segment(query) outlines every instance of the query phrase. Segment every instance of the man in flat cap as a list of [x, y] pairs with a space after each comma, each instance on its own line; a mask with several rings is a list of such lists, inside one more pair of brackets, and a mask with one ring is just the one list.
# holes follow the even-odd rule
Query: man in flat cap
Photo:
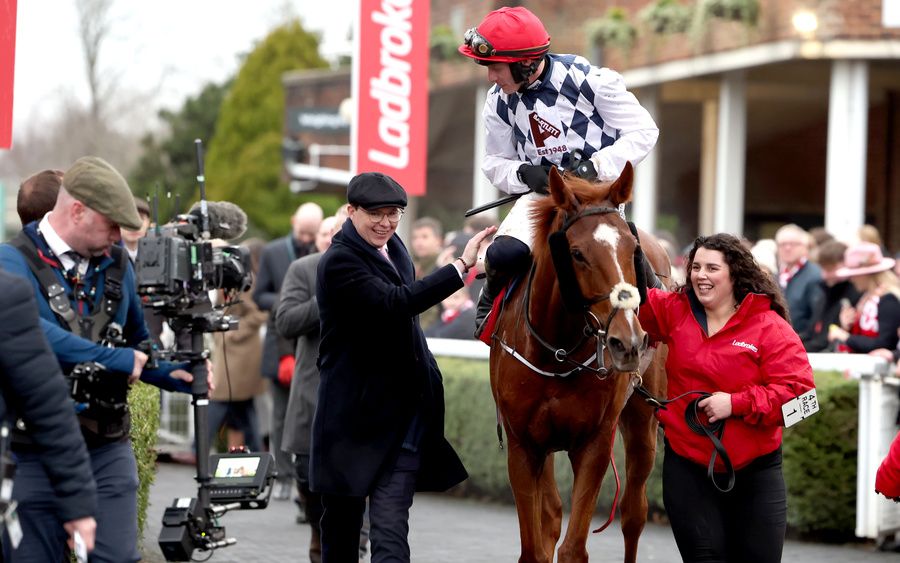
[[413, 263], [405, 245], [395, 233], [407, 202], [407, 194], [395, 180], [381, 173], [364, 173], [354, 177], [348, 185], [349, 217], [322, 257], [317, 270], [316, 292], [321, 324], [319, 406], [314, 417], [310, 466], [311, 490], [321, 494], [324, 511], [321, 521], [323, 563], [355, 561], [365, 504], [368, 496], [371, 525], [372, 561], [409, 561], [408, 518], [414, 490], [443, 491], [467, 478], [464, 467], [443, 434], [443, 389], [437, 365], [428, 349], [417, 316], [463, 286], [463, 275], [474, 265], [479, 249], [495, 228], [484, 229], [470, 240], [458, 259], [415, 282]]
[[[0, 267], [29, 281], [37, 299], [41, 325], [62, 369], [68, 374], [76, 365], [95, 361], [103, 367], [94, 396], [103, 395], [103, 401], [91, 401], [78, 406], [82, 435], [86, 443], [98, 491], [97, 532], [92, 561], [137, 562], [140, 557], [137, 548], [137, 469], [129, 438], [130, 421], [126, 407], [128, 386], [139, 378], [164, 389], [190, 392], [191, 374], [163, 361], [156, 370], [142, 369], [148, 357], [134, 348], [149, 337], [136, 288], [134, 271], [124, 249], [116, 244], [120, 239], [120, 228], [139, 229], [142, 222], [125, 179], [108, 163], [97, 157], [82, 157], [66, 171], [54, 208], [39, 221], [27, 224], [13, 240], [0, 246]], [[13, 447], [17, 468], [13, 499], [17, 501], [23, 537], [16, 550], [4, 540], [3, 561], [62, 561], [67, 539], [44, 468], [33, 447], [23, 435], [13, 435]], [[97, 344], [110, 336], [110, 328], [121, 332], [127, 347], [111, 348]]]

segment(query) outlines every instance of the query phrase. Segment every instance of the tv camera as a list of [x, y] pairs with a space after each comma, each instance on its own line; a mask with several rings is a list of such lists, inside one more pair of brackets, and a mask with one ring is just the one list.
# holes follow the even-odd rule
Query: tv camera
[[[261, 509], [267, 506], [275, 476], [274, 461], [270, 453], [237, 453], [209, 456], [208, 415], [207, 351], [203, 346], [203, 333], [229, 331], [237, 328], [238, 320], [225, 313], [226, 307], [236, 301], [240, 293], [249, 289], [252, 279], [249, 254], [244, 247], [215, 244], [213, 239], [229, 240], [241, 236], [246, 229], [247, 215], [237, 206], [228, 202], [210, 202], [206, 200], [202, 141], [198, 138], [195, 142], [197, 155], [200, 202], [186, 214], [179, 215], [168, 224], [156, 227], [140, 240], [136, 266], [138, 292], [146, 305], [160, 312], [174, 332], [176, 344], [172, 350], [154, 351], [153, 357], [188, 362], [193, 378], [191, 389], [194, 417], [197, 493], [196, 498], [178, 498], [164, 511], [159, 539], [160, 547], [167, 561], [190, 561], [195, 550], [208, 551], [234, 544], [236, 540], [225, 536], [225, 527], [218, 524], [218, 518], [232, 509]], [[213, 305], [209, 292], [222, 290], [224, 302]], [[153, 213], [158, 215], [158, 202], [155, 197]]]

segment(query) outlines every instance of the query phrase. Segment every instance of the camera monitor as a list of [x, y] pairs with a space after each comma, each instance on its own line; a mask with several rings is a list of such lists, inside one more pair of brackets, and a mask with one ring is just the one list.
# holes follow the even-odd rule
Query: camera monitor
[[266, 452], [216, 454], [210, 455], [210, 466], [212, 470], [212, 479], [210, 483], [210, 498], [213, 503], [222, 504], [240, 502], [242, 508], [263, 508], [267, 506], [271, 490], [271, 483], [274, 478], [274, 461], [272, 455]]

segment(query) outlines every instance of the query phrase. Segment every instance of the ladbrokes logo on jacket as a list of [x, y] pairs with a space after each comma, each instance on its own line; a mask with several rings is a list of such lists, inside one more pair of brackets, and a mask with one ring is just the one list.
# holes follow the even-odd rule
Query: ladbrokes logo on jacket
[[756, 353], [758, 350], [756, 346], [752, 344], [736, 340], [732, 340], [732, 345], [735, 346], [745, 348], [750, 350]]

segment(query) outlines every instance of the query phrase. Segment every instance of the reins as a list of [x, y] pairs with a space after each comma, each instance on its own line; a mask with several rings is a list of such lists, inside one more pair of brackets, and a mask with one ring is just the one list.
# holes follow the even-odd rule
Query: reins
[[[563, 372], [551, 372], [538, 367], [501, 339], [497, 339], [505, 351], [536, 373], [550, 377], [565, 377], [583, 370], [593, 373], [602, 379], [608, 376], [610, 371], [605, 364], [604, 351], [606, 347], [607, 328], [620, 308], [614, 304], [604, 323], [590, 309], [591, 305], [611, 299], [612, 291], [587, 299], [582, 294], [575, 278], [568, 241], [565, 234], [572, 225], [584, 217], [618, 212], [617, 208], [601, 206], [583, 208], [571, 217], [564, 215], [563, 222], [559, 229], [550, 235], [551, 254], [559, 285], [559, 289], [566, 308], [574, 312], [580, 312], [584, 317], [585, 323], [578, 342], [569, 349], [551, 344], [539, 334], [531, 321], [530, 314], [531, 296], [538, 264], [533, 264], [530, 270], [523, 303], [525, 325], [532, 338], [545, 350], [551, 353], [557, 362], [573, 366], [570, 370]], [[583, 347], [592, 338], [596, 339], [596, 352], [583, 362], [570, 359], [572, 355]], [[592, 365], [596, 361], [596, 367]]]

